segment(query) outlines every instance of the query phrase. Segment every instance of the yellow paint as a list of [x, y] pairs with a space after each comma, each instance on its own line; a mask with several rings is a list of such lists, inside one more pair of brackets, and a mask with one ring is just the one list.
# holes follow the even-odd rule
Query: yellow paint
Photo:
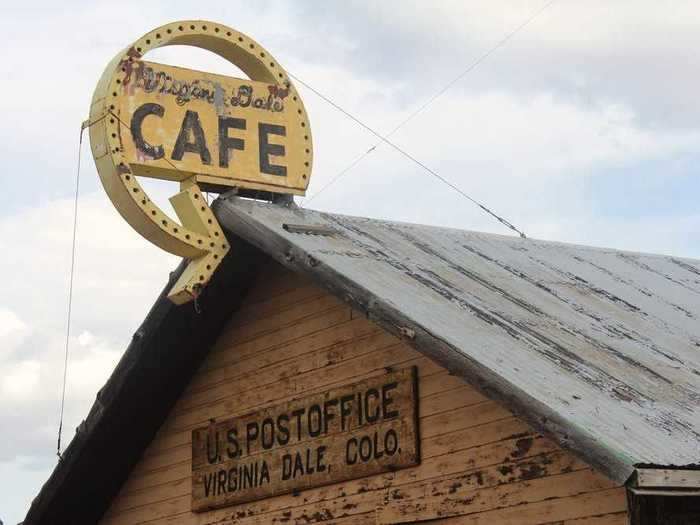
[[[302, 112], [299, 103], [290, 97], [288, 89], [262, 82], [232, 78], [137, 60], [123, 73], [116, 112], [125, 125], [134, 122], [134, 113], [141, 108], [152, 107], [162, 111], [162, 116], [151, 114], [137, 121], [137, 130], [151, 149], [157, 149], [162, 158], [155, 159], [137, 147], [129, 129], [122, 129], [121, 143], [133, 174], [178, 181], [192, 176], [228, 186], [245, 186], [247, 182], [261, 184], [281, 191], [303, 194], [307, 184], [311, 150], [307, 145], [306, 122], [300, 116]], [[175, 156], [178, 137], [185, 137], [191, 144], [194, 140], [193, 130], [182, 130], [187, 112], [194, 116], [203, 133], [200, 152], [183, 152], [180, 159]], [[260, 142], [261, 128], [276, 126], [285, 133], [263, 133], [263, 146]], [[222, 132], [225, 139], [236, 144], [220, 147]], [[286, 171], [285, 177], [268, 172], [274, 169]], [[265, 152], [265, 142], [268, 150], [278, 150], [282, 155]]]
[[[165, 25], [146, 34], [115, 57], [106, 68], [95, 90], [90, 113], [90, 136], [93, 155], [104, 187], [118, 211], [140, 234], [164, 250], [192, 260], [168, 296], [178, 304], [192, 300], [207, 282], [229, 248], [222, 230], [199, 190], [198, 184], [205, 183], [221, 190], [230, 187], [303, 195], [310, 180], [313, 154], [308, 118], [300, 98], [286, 73], [268, 52], [252, 39], [223, 25], [204, 21], [181, 21]], [[143, 54], [155, 48], [175, 44], [199, 47], [216, 53], [241, 69], [251, 79], [240, 79], [142, 61]], [[182, 191], [170, 200], [181, 223], [167, 216], [143, 191], [136, 176], [144, 176], [180, 182]], [[178, 137], [180, 144], [189, 144], [177, 151]], [[226, 131], [221, 139], [219, 134], [220, 126]], [[203, 135], [198, 139], [196, 132], [199, 127]]]

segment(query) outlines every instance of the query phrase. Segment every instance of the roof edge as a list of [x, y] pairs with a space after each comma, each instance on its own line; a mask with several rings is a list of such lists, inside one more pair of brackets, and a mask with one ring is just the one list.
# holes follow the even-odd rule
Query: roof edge
[[[420, 352], [434, 360], [454, 375], [460, 377], [488, 397], [502, 403], [516, 415], [529, 423], [537, 430], [553, 438], [559, 445], [573, 453], [617, 483], [625, 484], [634, 473], [634, 461], [620, 456], [603, 445], [582, 428], [571, 428], [570, 422], [490, 369], [470, 359], [443, 339], [427, 330], [382, 299], [315, 258], [309, 253], [290, 242], [284, 236], [264, 227], [246, 212], [231, 205], [220, 205], [215, 208], [216, 216], [224, 229], [243, 238], [289, 269], [305, 275], [339, 298], [365, 314], [370, 319]], [[218, 200], [235, 202], [238, 198], [229, 193]], [[283, 206], [295, 208], [294, 203]]]
[[[237, 308], [253, 282], [263, 254], [249, 244], [236, 238], [229, 238], [229, 243], [237, 247], [224, 258], [218, 271], [198, 299], [201, 313], [197, 313], [192, 304], [176, 305], [167, 298], [167, 294], [188, 263], [184, 260], [170, 276], [168, 282], [143, 321], [105, 385], [101, 388], [87, 417], [80, 425], [62, 457], [30, 506], [23, 525], [67, 525], [92, 524], [98, 521], [167, 416], [171, 408], [216, 340], [223, 326]], [[113, 447], [116, 439], [121, 446]]]

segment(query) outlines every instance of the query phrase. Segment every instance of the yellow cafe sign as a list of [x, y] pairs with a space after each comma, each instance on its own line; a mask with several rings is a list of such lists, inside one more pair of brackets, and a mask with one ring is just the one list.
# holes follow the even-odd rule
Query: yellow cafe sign
[[[313, 153], [310, 128], [305, 108], [288, 75], [270, 53], [249, 37], [221, 24], [204, 21], [179, 21], [162, 26], [148, 33], [122, 51], [109, 63], [94, 92], [90, 113], [90, 138], [92, 151], [102, 183], [114, 205], [127, 222], [143, 236], [164, 250], [190, 260], [189, 265], [168, 295], [174, 303], [184, 303], [197, 296], [229, 249], [227, 241], [201, 190], [220, 192], [233, 188], [297, 195], [304, 195], [310, 179]], [[190, 45], [216, 53], [244, 72], [250, 78], [240, 79], [145, 61], [143, 57], [148, 51], [168, 45]], [[169, 217], [148, 197], [138, 180], [139, 176], [178, 182], [181, 190], [170, 199], [178, 220]]]

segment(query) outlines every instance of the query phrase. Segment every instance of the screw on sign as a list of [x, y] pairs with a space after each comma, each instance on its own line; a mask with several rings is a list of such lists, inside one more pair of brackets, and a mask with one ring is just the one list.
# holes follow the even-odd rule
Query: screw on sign
[[[179, 21], [157, 28], [128, 46], [109, 63], [95, 89], [90, 112], [90, 139], [93, 154], [103, 186], [120, 214], [143, 236], [164, 250], [191, 261], [169, 293], [169, 299], [179, 304], [193, 300], [206, 284], [229, 249], [224, 233], [202, 194], [202, 184], [209, 191], [218, 192], [239, 188], [276, 193], [304, 195], [310, 179], [313, 156], [311, 133], [303, 103], [286, 73], [269, 52], [249, 37], [223, 25], [204, 21]], [[242, 79], [150, 62], [143, 58], [148, 51], [168, 45], [190, 45], [216, 53], [244, 72], [250, 78]], [[180, 191], [170, 199], [178, 220], [169, 217], [147, 196], [137, 177], [148, 177], [180, 183]]]

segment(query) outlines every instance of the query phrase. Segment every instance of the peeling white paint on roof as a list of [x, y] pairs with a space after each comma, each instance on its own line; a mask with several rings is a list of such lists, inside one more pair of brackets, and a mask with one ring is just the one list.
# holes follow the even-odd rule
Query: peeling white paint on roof
[[[700, 463], [700, 261], [673, 257], [633, 253], [450, 229], [357, 218], [228, 198], [216, 210], [225, 227], [285, 263], [283, 249], [305, 254], [311, 273], [326, 268], [397, 312], [503, 382], [532, 409], [532, 419], [554, 413], [586, 447], [598, 448], [599, 457], [613, 457], [629, 473], [635, 464], [682, 465]], [[315, 235], [285, 231], [283, 224], [322, 226], [337, 231], [331, 235]]]

